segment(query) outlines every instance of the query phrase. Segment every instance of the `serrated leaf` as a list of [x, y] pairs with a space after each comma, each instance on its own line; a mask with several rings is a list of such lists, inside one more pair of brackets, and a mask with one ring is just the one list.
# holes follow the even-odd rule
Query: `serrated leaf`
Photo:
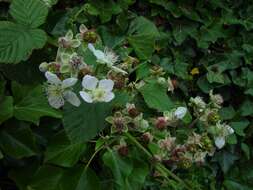
[[75, 165], [79, 159], [84, 150], [85, 150], [86, 144], [82, 143], [71, 143], [66, 135], [64, 131], [62, 131], [54, 136], [50, 142], [45, 153], [45, 161], [49, 163], [51, 163], [65, 167], [71, 167]]
[[163, 111], [169, 110], [173, 108], [173, 104], [169, 97], [167, 95], [167, 89], [161, 85], [157, 83], [148, 83], [139, 89], [145, 101], [150, 108], [157, 109], [157, 110], [162, 112]]
[[39, 85], [28, 93], [19, 103], [15, 105], [14, 110], [14, 115], [17, 119], [31, 122], [37, 125], [39, 124], [39, 121], [41, 117], [46, 116], [57, 118], [61, 118], [62, 116], [60, 111], [54, 109], [50, 106], [49, 105], [45, 95], [43, 91], [43, 87]]
[[110, 103], [100, 103], [94, 104], [82, 103], [79, 107], [75, 107], [71, 105], [67, 105], [64, 109], [63, 118], [63, 124], [67, 134], [73, 144], [74, 143], [85, 142], [91, 139], [97, 135], [106, 125], [105, 118], [110, 115], [111, 106]]
[[20, 24], [29, 26], [30, 28], [34, 28], [38, 27], [44, 23], [46, 19], [48, 12], [48, 8], [44, 3], [39, 0], [13, 0], [10, 7], [10, 13], [17, 23], [21, 23]]
[[21, 25], [3, 21], [1, 22], [0, 23], [0, 63], [17, 63], [22, 60], [26, 60], [31, 53], [33, 49], [38, 49], [43, 47], [46, 42], [47, 38], [46, 33], [43, 31], [39, 29], [35, 29], [27, 28]]

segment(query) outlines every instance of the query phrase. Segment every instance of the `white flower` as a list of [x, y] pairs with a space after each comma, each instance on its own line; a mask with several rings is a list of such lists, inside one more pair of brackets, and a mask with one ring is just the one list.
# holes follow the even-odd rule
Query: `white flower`
[[215, 144], [220, 150], [225, 144], [226, 137], [234, 133], [233, 127], [232, 129], [229, 125], [223, 123], [222, 125], [221, 121], [217, 121], [215, 128], [216, 127], [215, 133], [217, 133], [213, 135], [215, 135]]
[[221, 136], [217, 137], [215, 137], [215, 144], [218, 149], [222, 149], [220, 148], [224, 147], [225, 143], [225, 137]]
[[96, 102], [110, 102], [115, 96], [113, 92], [112, 91], [114, 84], [114, 83], [112, 80], [108, 79], [104, 79], [99, 81], [97, 78], [89, 75], [85, 75], [82, 82], [83, 89], [84, 90], [80, 91], [80, 95], [83, 99], [85, 101], [89, 103]]
[[112, 51], [107, 48], [103, 51], [95, 49], [96, 48], [92, 45], [94, 44], [89, 43], [88, 46], [89, 50], [93, 53], [96, 58], [98, 63], [105, 64], [110, 68], [116, 72], [122, 73], [123, 74], [127, 74], [127, 72], [113, 65], [117, 62], [118, 62], [118, 56]]
[[48, 97], [49, 104], [53, 107], [58, 109], [59, 108], [63, 106], [65, 102], [65, 100], [75, 106], [79, 106], [80, 105], [80, 101], [74, 92], [70, 91], [73, 89], [71, 87], [75, 85], [77, 81], [77, 79], [75, 78], [69, 78], [62, 81], [56, 75], [52, 73], [47, 71], [45, 74], [47, 81], [48, 84], [46, 88], [46, 92]]
[[185, 107], [179, 107], [175, 110], [174, 115], [176, 118], [177, 119], [181, 119], [185, 116], [187, 112], [187, 108]]

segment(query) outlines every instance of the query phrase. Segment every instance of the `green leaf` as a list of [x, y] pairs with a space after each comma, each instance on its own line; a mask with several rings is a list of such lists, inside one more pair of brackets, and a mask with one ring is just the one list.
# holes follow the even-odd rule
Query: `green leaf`
[[66, 135], [64, 131], [62, 131], [52, 137], [52, 139], [49, 144], [45, 153], [45, 160], [46, 162], [58, 165], [65, 167], [71, 167], [75, 165], [84, 151], [86, 147], [86, 144], [82, 143], [71, 143]]
[[154, 44], [155, 40], [154, 40], [153, 36], [140, 34], [141, 35], [137, 35], [131, 36], [127, 38], [129, 43], [133, 48], [138, 57], [142, 60], [146, 60], [150, 59], [154, 50]]
[[133, 170], [133, 165], [131, 160], [126, 158], [121, 157], [115, 152], [111, 150], [108, 150], [103, 156], [102, 158], [105, 165], [110, 168], [114, 176], [114, 178], [116, 185], [115, 189], [120, 190], [127, 190], [126, 183], [126, 178], [130, 175]]
[[11, 96], [6, 96], [2, 99], [4, 100], [1, 100], [0, 105], [0, 124], [1, 124], [5, 121], [9, 119], [13, 116], [13, 97]]
[[59, 187], [60, 181], [64, 173], [64, 170], [61, 168], [50, 166], [45, 165], [45, 166], [40, 167], [33, 177], [30, 181], [30, 183], [27, 187], [27, 189], [36, 190], [57, 190], [61, 189]]
[[233, 129], [234, 129], [236, 134], [240, 136], [245, 136], [244, 130], [247, 128], [250, 123], [248, 120], [243, 120], [241, 121], [235, 122], [231, 122], [230, 124]]
[[61, 188], [61, 190], [100, 190], [101, 188], [99, 179], [94, 171], [88, 168], [87, 171], [86, 169], [85, 171], [83, 166], [80, 166], [73, 168], [65, 172], [61, 180], [60, 186]]
[[150, 108], [157, 109], [157, 110], [162, 112], [163, 111], [170, 110], [174, 107], [173, 103], [167, 95], [167, 88], [157, 83], [148, 83], [139, 89], [145, 101]]
[[38, 125], [41, 117], [46, 116], [57, 118], [61, 118], [62, 116], [60, 112], [60, 111], [54, 109], [49, 105], [44, 92], [43, 93], [43, 88], [40, 84], [32, 90], [18, 103], [14, 106], [14, 115], [17, 119], [31, 122], [37, 125]]
[[154, 50], [155, 41], [157, 37], [159, 34], [159, 32], [154, 24], [150, 21], [144, 17], [138, 17], [131, 22], [129, 32], [128, 30], [129, 35], [127, 39], [129, 43], [133, 48], [138, 57], [142, 60], [146, 60], [150, 59], [152, 54]]
[[106, 125], [105, 118], [110, 115], [111, 105], [110, 103], [100, 103], [94, 104], [82, 103], [79, 107], [75, 107], [71, 105], [67, 105], [64, 109], [63, 120], [63, 124], [67, 134], [73, 144], [74, 143], [85, 142], [91, 139], [97, 135]]
[[222, 109], [219, 111], [220, 117], [221, 115], [222, 120], [228, 120], [233, 118], [236, 114], [236, 113], [233, 107], [231, 106], [227, 107], [220, 108]]
[[26, 126], [12, 127], [9, 126], [8, 128], [5, 128], [0, 131], [0, 146], [2, 151], [6, 154], [15, 158], [19, 159], [25, 157], [29, 157], [37, 154], [37, 147], [35, 143], [35, 138], [30, 128], [31, 127]]
[[42, 1], [38, 0], [13, 0], [10, 7], [10, 13], [17, 23], [31, 27], [29, 28], [34, 28], [38, 27], [44, 23], [46, 19], [48, 13], [48, 9], [46, 5]]
[[224, 186], [229, 190], [251, 190], [252, 188], [246, 185], [238, 183], [238, 182], [231, 180], [225, 180], [224, 182]]
[[10, 22], [1, 21], [0, 24], [0, 63], [17, 63], [22, 60], [26, 60], [33, 49], [38, 49], [43, 47], [46, 42], [47, 38], [46, 33], [43, 31], [39, 29], [35, 29], [27, 28], [19, 24], [15, 24]]
[[214, 159], [214, 160], [218, 161], [218, 162], [221, 167], [223, 172], [225, 173], [229, 172], [228, 171], [234, 163], [237, 159], [238, 161], [238, 157], [231, 153], [226, 151], [222, 151], [217, 153], [216, 152]]
[[101, 0], [93, 0], [89, 3], [85, 4], [85, 9], [90, 15], [99, 16], [100, 19], [102, 23], [104, 23], [110, 21], [113, 15], [118, 14], [122, 11], [120, 6], [112, 0], [107, 1]]
[[250, 148], [247, 144], [243, 143], [241, 143], [241, 148], [243, 151], [245, 155], [248, 160], [250, 159]]
[[253, 102], [247, 99], [242, 103], [242, 104], [239, 109], [239, 112], [241, 116], [249, 116], [253, 114]]

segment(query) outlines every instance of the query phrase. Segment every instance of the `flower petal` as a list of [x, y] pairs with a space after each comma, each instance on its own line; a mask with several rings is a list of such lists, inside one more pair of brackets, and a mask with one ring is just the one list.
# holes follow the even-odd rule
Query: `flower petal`
[[79, 31], [82, 33], [84, 33], [88, 31], [87, 27], [83, 24], [81, 24], [79, 28]]
[[107, 92], [104, 97], [104, 102], [109, 102], [115, 97], [114, 93], [110, 92]]
[[48, 71], [45, 73], [45, 77], [46, 77], [48, 81], [47, 82], [51, 84], [61, 84], [62, 82], [57, 76], [57, 75], [52, 73]]
[[64, 98], [70, 103], [75, 106], [78, 107], [81, 103], [79, 99], [75, 93], [71, 91], [66, 91], [64, 94]]
[[225, 138], [223, 137], [216, 137], [215, 140], [215, 144], [219, 150], [220, 149], [225, 145]]
[[90, 90], [94, 90], [96, 87], [98, 83], [98, 79], [95, 77], [89, 75], [85, 75], [83, 78], [82, 82], [82, 86], [86, 89]]
[[99, 83], [99, 88], [103, 89], [104, 91], [108, 92], [112, 91], [114, 85], [114, 81], [113, 81], [109, 79], [102, 79], [104, 80], [100, 80]]
[[64, 101], [63, 97], [59, 96], [49, 96], [48, 99], [49, 104], [53, 107], [57, 109], [58, 109], [64, 105]]
[[105, 56], [104, 52], [103, 52], [100, 50], [96, 50], [94, 46], [92, 45], [94, 44], [89, 43], [88, 46], [89, 50], [93, 53], [96, 58], [101, 61], [104, 62]]
[[79, 93], [82, 98], [85, 102], [92, 103], [93, 101], [91, 95], [89, 93], [82, 91], [79, 92]]
[[187, 108], [185, 107], [179, 107], [175, 110], [174, 114], [177, 119], [181, 119], [185, 116], [187, 112]]
[[72, 86], [75, 85], [78, 80], [79, 79], [73, 78], [70, 78], [63, 80], [62, 84], [62, 88], [67, 88]]

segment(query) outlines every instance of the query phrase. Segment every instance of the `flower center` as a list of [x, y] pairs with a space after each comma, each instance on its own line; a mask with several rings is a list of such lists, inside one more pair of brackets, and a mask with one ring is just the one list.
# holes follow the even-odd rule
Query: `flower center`
[[106, 93], [103, 89], [97, 88], [98, 89], [94, 89], [92, 92], [93, 99], [96, 101], [103, 101], [105, 94]]
[[57, 97], [62, 96], [63, 90], [60, 85], [49, 85], [47, 88], [47, 92], [48, 96], [53, 96]]

